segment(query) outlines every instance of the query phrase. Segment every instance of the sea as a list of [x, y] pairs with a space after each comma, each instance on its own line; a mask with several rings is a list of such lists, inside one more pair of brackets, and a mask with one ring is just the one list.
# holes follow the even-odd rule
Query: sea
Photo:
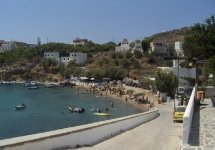
[[[44, 86], [40, 85], [38, 89], [34, 89], [30, 90], [20, 84], [0, 84], [0, 139], [4, 139], [27, 135], [50, 131], [53, 130], [77, 126], [100, 121], [126, 116], [133, 114], [139, 113], [141, 111], [119, 100], [114, 99], [107, 97], [99, 97], [84, 90], [80, 90], [80, 94], [78, 96], [75, 88], [65, 87], [59, 87], [47, 88]], [[112, 115], [108, 116], [98, 116], [94, 115], [94, 111], [98, 108], [104, 109], [108, 108], [108, 112]], [[85, 113], [71, 113], [68, 108], [71, 104], [72, 107], [80, 107], [85, 109]], [[28, 108], [21, 110], [15, 110], [14, 107], [21, 104], [25, 104]], [[114, 105], [115, 106], [111, 107], [111, 102], [113, 101]]]

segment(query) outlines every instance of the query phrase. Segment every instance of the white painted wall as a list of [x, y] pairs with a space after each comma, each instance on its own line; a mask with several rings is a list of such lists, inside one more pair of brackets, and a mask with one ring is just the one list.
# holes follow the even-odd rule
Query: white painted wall
[[70, 53], [69, 58], [70, 56], [70, 59], [75, 61], [76, 63], [81, 64], [85, 64], [87, 60], [87, 53], [73, 52], [74, 53]]
[[180, 64], [183, 62], [185, 62], [185, 60], [181, 60], [175, 59], [173, 61], [173, 67], [178, 67], [178, 64], [180, 68]]
[[[178, 75], [179, 74], [179, 77], [185, 77], [196, 78], [196, 68], [186, 69], [188, 68], [181, 68], [180, 66], [178, 70], [178, 67], [173, 67], [173, 72], [177, 77]], [[179, 70], [179, 73], [178, 72]]]
[[20, 137], [10, 139], [0, 140], [0, 149], [9, 150], [45, 150], [61, 148], [65, 147], [72, 148], [78, 145], [92, 145], [113, 136], [114, 135], [130, 129], [155, 118], [158, 116], [158, 110], [151, 110], [151, 111], [133, 115], [115, 119], [103, 121], [95, 123], [80, 126], [62, 129], [48, 132], [31, 135]]
[[129, 45], [127, 43], [127, 46], [116, 46], [115, 48], [115, 52], [125, 52], [129, 50]]
[[70, 57], [60, 57], [61, 64], [62, 63], [66, 65], [68, 65], [71, 60]]
[[182, 143], [183, 145], [181, 146], [185, 146], [188, 145], [188, 141], [189, 139], [190, 133], [192, 122], [194, 107], [195, 102], [196, 90], [197, 87], [194, 87], [192, 93], [190, 97], [189, 102], [187, 106], [186, 110], [183, 117], [183, 143]]
[[48, 59], [52, 59], [58, 61], [59, 63], [60, 59], [59, 52], [44, 52], [44, 58]]
[[180, 41], [176, 41], [178, 42], [175, 42], [175, 49], [178, 57], [179, 56], [184, 56], [183, 49], [182, 47], [184, 42]]

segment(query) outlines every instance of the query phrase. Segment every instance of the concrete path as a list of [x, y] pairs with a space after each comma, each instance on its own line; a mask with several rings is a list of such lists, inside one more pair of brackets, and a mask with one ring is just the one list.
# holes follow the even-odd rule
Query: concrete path
[[169, 103], [167, 104], [160, 104], [158, 105], [160, 116], [157, 118], [140, 126], [128, 131], [123, 133], [103, 142], [96, 145], [92, 147], [88, 147], [80, 148], [80, 150], [179, 150], [182, 142], [182, 128], [183, 124], [181, 123], [173, 123], [172, 116], [173, 118], [173, 103]]
[[184, 150], [215, 150], [215, 97], [207, 99], [206, 98], [202, 104], [195, 109], [193, 119], [190, 137], [189, 141], [189, 145], [181, 149]]

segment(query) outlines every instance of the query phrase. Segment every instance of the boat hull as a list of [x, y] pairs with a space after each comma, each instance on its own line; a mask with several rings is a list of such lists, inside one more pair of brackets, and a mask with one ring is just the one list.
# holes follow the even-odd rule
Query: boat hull
[[110, 116], [112, 114], [106, 113], [94, 113], [94, 115], [101, 116]]

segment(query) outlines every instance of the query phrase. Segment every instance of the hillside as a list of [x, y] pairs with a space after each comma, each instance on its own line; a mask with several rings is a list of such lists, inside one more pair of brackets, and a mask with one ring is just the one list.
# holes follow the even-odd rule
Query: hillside
[[[18, 43], [20, 48], [15, 50], [10, 53], [0, 55], [1, 60], [0, 65], [0, 69], [5, 69], [8, 71], [2, 75], [3, 80], [30, 80], [28, 79], [43, 81], [60, 81], [64, 79], [64, 77], [68, 77], [72, 74], [76, 76], [85, 76], [97, 78], [108, 77], [115, 79], [121, 79], [125, 77], [129, 74], [131, 77], [138, 78], [153, 76], [155, 75], [157, 66], [171, 66], [171, 60], [165, 60], [160, 57], [151, 56], [147, 54], [142, 55], [137, 53], [138, 54], [133, 54], [129, 52], [118, 54], [114, 52], [115, 43], [111, 43], [100, 45], [92, 42], [83, 47], [75, 47], [71, 45], [60, 43], [51, 43], [45, 44], [40, 47], [32, 48], [28, 48], [22, 43]], [[79, 69], [78, 66], [71, 65], [69, 66], [65, 66], [53, 64], [49, 61], [44, 59], [40, 52], [44, 49], [57, 50], [62, 54], [67, 53], [71, 51], [80, 51], [88, 53], [88, 63], [84, 66], [88, 71]], [[186, 28], [177, 29], [169, 31], [158, 33], [149, 37], [153, 41], [164, 41], [172, 44], [176, 41], [183, 40], [185, 35], [189, 28], [185, 27]], [[24, 63], [26, 59], [28, 63]], [[34, 58], [39, 58], [38, 60]]]
[[176, 41], [181, 41], [183, 40], [186, 33], [187, 32], [191, 29], [188, 27], [183, 27], [185, 28], [171, 30], [169, 31], [159, 33], [155, 34], [150, 37], [152, 40], [153, 41], [166, 41], [168, 43], [172, 43]]

